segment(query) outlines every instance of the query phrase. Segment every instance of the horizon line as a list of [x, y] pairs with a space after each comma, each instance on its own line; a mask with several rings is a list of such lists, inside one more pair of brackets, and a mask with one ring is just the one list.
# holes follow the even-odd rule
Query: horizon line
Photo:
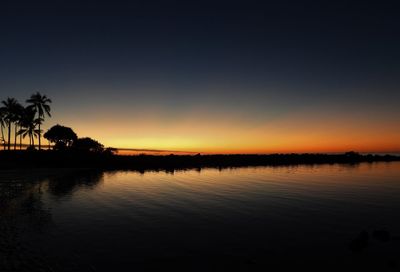
[[[354, 150], [340, 151], [317, 151], [297, 152], [293, 151], [283, 152], [231, 152], [217, 152], [203, 151], [205, 152], [197, 151], [173, 150], [156, 149], [146, 148], [130, 148], [108, 147], [104, 148], [110, 148], [115, 149], [119, 151], [132, 151], [141, 152], [139, 151], [148, 152], [163, 152], [182, 153], [186, 153], [199, 154], [203, 153], [210, 154], [305, 154], [309, 153], [320, 154], [326, 153], [327, 154], [339, 154], [348, 152], [353, 151], [362, 154], [400, 154], [400, 150], [394, 151], [358, 151]], [[49, 146], [52, 147], [55, 145], [43, 144], [42, 143], [41, 147], [47, 149]], [[22, 142], [21, 146], [25, 147], [29, 147], [31, 145]], [[36, 144], [33, 146], [37, 147], [40, 145]], [[21, 145], [18, 142], [17, 147]], [[12, 144], [12, 148], [13, 146], [15, 144]], [[13, 150], [15, 149], [10, 149]]]

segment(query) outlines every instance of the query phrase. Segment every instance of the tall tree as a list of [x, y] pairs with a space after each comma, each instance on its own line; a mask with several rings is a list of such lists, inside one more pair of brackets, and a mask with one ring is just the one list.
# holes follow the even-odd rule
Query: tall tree
[[12, 149], [11, 148], [11, 128], [13, 121], [14, 123], [15, 115], [15, 110], [18, 106], [18, 102], [16, 99], [12, 98], [6, 98], [8, 99], [2, 101], [1, 103], [3, 104], [2, 110], [4, 111], [4, 120], [8, 128], [8, 141], [7, 146], [8, 144], [8, 150]]
[[1, 138], [1, 142], [3, 143], [4, 147], [5, 150], [6, 148], [5, 140], [4, 136], [5, 120], [5, 112], [3, 108], [0, 108], [0, 122]]
[[78, 139], [76, 134], [71, 128], [59, 125], [56, 125], [52, 127], [44, 134], [44, 138], [55, 144], [54, 149], [60, 150], [71, 147], [76, 140]]
[[29, 135], [29, 143], [31, 148], [34, 148], [34, 138], [39, 137], [37, 136], [41, 134], [40, 133], [39, 129], [35, 129], [39, 121], [35, 118], [36, 112], [31, 108], [26, 108], [23, 117], [20, 122], [21, 129], [18, 131], [18, 135], [22, 136], [24, 138]]
[[30, 104], [30, 106], [29, 107], [34, 109], [38, 116], [37, 120], [38, 120], [39, 133], [38, 138], [39, 136], [39, 151], [41, 148], [41, 125], [44, 120], [46, 114], [50, 117], [51, 117], [49, 104], [53, 101], [44, 95], [42, 95], [38, 92], [35, 94], [31, 95], [30, 100], [29, 98], [26, 102]]
[[[27, 110], [23, 107], [19, 109], [18, 116], [18, 120], [17, 122], [20, 129], [22, 128], [24, 117], [25, 119], [25, 110]], [[19, 149], [22, 150], [22, 135], [17, 133], [18, 136], [19, 134]]]
[[20, 126], [21, 120], [23, 117], [25, 109], [21, 104], [17, 103], [14, 108], [13, 111], [14, 132], [14, 150], [18, 149], [17, 148], [17, 144], [18, 132]]

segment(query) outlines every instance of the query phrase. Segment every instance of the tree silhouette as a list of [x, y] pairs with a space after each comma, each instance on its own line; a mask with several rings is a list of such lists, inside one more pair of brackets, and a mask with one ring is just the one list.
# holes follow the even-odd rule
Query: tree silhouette
[[2, 101], [3, 107], [2, 106], [2, 111], [4, 111], [4, 115], [3, 117], [6, 124], [8, 128], [8, 150], [12, 149], [11, 148], [11, 126], [15, 119], [15, 113], [16, 109], [18, 106], [18, 102], [16, 99], [12, 98], [6, 98], [8, 99]]
[[80, 138], [75, 141], [73, 145], [74, 148], [81, 151], [91, 152], [100, 153], [104, 151], [104, 147], [102, 144], [95, 140], [88, 137], [84, 137], [86, 138]]
[[31, 148], [34, 149], [34, 138], [37, 138], [40, 134], [40, 130], [35, 128], [37, 125], [39, 121], [35, 117], [36, 113], [33, 109], [28, 107], [24, 109], [24, 113], [21, 117], [20, 122], [21, 129], [19, 130], [18, 135], [22, 136], [24, 138], [29, 135], [29, 143]]
[[42, 95], [38, 92], [35, 94], [31, 95], [30, 99], [26, 100], [26, 102], [30, 104], [29, 108], [30, 107], [34, 109], [38, 115], [38, 119], [39, 135], [39, 151], [41, 148], [41, 125], [44, 120], [46, 114], [47, 115], [51, 118], [49, 102], [50, 104], [52, 101], [44, 95]]
[[[25, 118], [26, 120], [27, 109], [21, 105], [20, 104], [16, 112], [16, 124], [19, 128], [19, 130], [18, 130], [16, 126], [16, 131], [15, 135], [18, 136], [19, 136], [19, 149], [22, 150], [22, 141], [23, 135], [18, 133], [20, 129], [22, 129], [24, 124]], [[16, 138], [15, 141], [16, 143]]]
[[4, 108], [0, 108], [0, 124], [1, 136], [1, 140], [4, 146], [4, 150], [6, 148], [4, 135], [5, 121], [5, 112]]
[[54, 149], [63, 149], [67, 147], [71, 147], [73, 143], [77, 140], [77, 136], [76, 134], [71, 128], [59, 125], [56, 125], [51, 128], [44, 134], [44, 138], [55, 144]]
[[14, 149], [15, 151], [17, 147], [18, 129], [21, 125], [20, 123], [23, 118], [25, 113], [25, 109], [21, 104], [17, 103], [14, 108], [13, 111], [14, 132]]

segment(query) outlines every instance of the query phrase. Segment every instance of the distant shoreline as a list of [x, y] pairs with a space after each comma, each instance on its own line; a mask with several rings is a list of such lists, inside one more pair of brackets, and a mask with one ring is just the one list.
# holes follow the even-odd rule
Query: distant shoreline
[[253, 166], [305, 165], [322, 164], [355, 164], [365, 162], [383, 162], [400, 161], [400, 156], [388, 155], [363, 155], [353, 152], [349, 152], [342, 154], [316, 154], [312, 153], [298, 154], [280, 154], [258, 155], [245, 154], [237, 155], [133, 155], [131, 156], [121, 155], [99, 154], [87, 152], [59, 151], [0, 151], [0, 170], [24, 168], [86, 168], [118, 170], [135, 170], [139, 171], [152, 170], [171, 170], [201, 168], [223, 168]]

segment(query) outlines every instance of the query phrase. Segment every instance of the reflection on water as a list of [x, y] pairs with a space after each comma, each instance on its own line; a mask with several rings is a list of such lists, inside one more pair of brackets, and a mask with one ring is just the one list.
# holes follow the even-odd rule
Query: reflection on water
[[[256, 167], [229, 169], [197, 169], [185, 171], [140, 173], [127, 171], [102, 172], [91, 170], [64, 170], [0, 171], [0, 269], [14, 271], [100, 271], [121, 270], [124, 266], [139, 271], [172, 269], [186, 271], [263, 271], [273, 268], [285, 269], [290, 267], [337, 271], [339, 269], [387, 271], [398, 271], [400, 246], [400, 162], [366, 164], [271, 167]], [[366, 246], [356, 251], [349, 249], [363, 229], [367, 232]], [[371, 233], [386, 235], [389, 231], [391, 239], [376, 239]]]
[[89, 171], [81, 171], [68, 173], [60, 176], [54, 176], [47, 179], [48, 190], [51, 195], [61, 198], [61, 197], [70, 195], [76, 190], [83, 188], [94, 188], [102, 180], [103, 176], [103, 172]]
[[36, 171], [32, 172], [26, 171], [2, 171], [0, 175], [0, 271], [53, 271], [54, 264], [46, 257], [47, 253], [42, 251], [39, 246], [42, 242], [34, 239], [43, 239], [42, 235], [47, 236], [54, 226], [52, 219], [51, 208], [46, 204], [45, 195], [51, 195], [60, 199], [64, 196], [71, 195], [75, 189], [81, 187], [90, 188], [95, 186], [102, 179], [102, 173], [93, 171], [57, 171], [53, 170], [47, 171]]

